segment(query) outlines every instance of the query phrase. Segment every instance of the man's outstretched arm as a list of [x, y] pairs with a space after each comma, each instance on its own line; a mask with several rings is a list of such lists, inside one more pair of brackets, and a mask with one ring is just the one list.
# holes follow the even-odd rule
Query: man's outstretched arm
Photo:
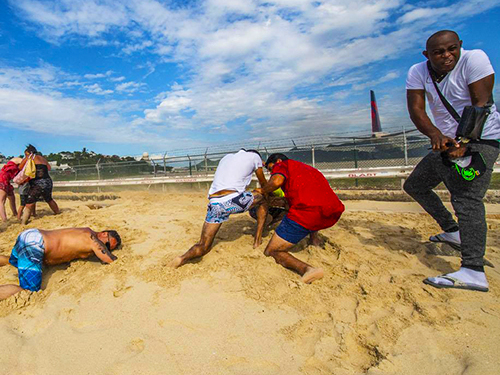
[[267, 181], [264, 174], [263, 169], [262, 167], [257, 169], [256, 168], [255, 173], [261, 187], [263, 187], [266, 185]]
[[260, 189], [256, 189], [256, 191], [262, 194], [268, 194], [276, 190], [281, 187], [284, 183], [285, 182], [285, 178], [283, 175], [279, 174], [273, 174], [267, 184]]
[[458, 148], [458, 143], [452, 138], [445, 136], [432, 122], [428, 116], [425, 107], [425, 90], [407, 90], [407, 104], [410, 117], [412, 121], [420, 132], [429, 137], [434, 151], [443, 151], [447, 150], [449, 146], [454, 145]]
[[92, 242], [92, 249], [97, 257], [102, 261], [105, 263], [112, 263], [113, 261], [117, 259], [117, 257], [112, 254], [107, 248], [102, 241], [99, 240], [96, 235], [92, 233], [90, 236], [90, 238]]

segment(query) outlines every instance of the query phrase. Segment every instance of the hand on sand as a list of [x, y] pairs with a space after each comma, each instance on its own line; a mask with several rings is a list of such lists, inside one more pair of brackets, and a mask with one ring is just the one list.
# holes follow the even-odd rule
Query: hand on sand
[[309, 267], [302, 277], [302, 281], [307, 284], [313, 283], [312, 282], [320, 279], [324, 277], [324, 272], [322, 268], [317, 268]]

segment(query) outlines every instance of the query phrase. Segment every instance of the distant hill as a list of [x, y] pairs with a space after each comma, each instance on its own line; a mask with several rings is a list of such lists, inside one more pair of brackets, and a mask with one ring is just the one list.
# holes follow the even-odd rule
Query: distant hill
[[82, 151], [64, 151], [57, 153], [51, 153], [45, 156], [48, 161], [53, 161], [57, 162], [57, 165], [66, 164], [70, 166], [91, 165], [95, 165], [100, 160], [101, 163], [110, 163], [128, 161], [135, 161], [135, 159], [129, 156], [125, 157], [121, 157], [117, 155], [105, 155], [97, 153], [93, 151], [89, 151], [85, 148], [83, 148]]

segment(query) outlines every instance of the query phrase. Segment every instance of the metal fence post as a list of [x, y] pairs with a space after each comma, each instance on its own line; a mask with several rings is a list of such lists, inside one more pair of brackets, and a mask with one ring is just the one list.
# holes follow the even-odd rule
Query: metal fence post
[[[404, 163], [405, 167], [408, 166], [408, 143], [405, 128], [403, 125], [403, 133], [404, 151]], [[405, 177], [401, 178], [401, 190], [404, 191], [403, 187], [405, 182]]]
[[[97, 161], [96, 165], [97, 173], [97, 177], [99, 181], [100, 179], [100, 166], [99, 164], [101, 160], [101, 158]], [[98, 193], [102, 192], [100, 190], [100, 186], [98, 186], [97, 189]]]
[[407, 166], [408, 164], [408, 145], [407, 138], [404, 126], [403, 128], [403, 132], [404, 148], [404, 165]]
[[153, 159], [150, 159], [153, 165], [153, 169], [154, 177], [158, 176], [157, 175], [156, 168], [156, 164]]
[[100, 180], [100, 168], [99, 164], [101, 160], [102, 159], [99, 159], [96, 164], [97, 174], [97, 179]]
[[166, 166], [166, 158], [167, 152], [165, 152], [163, 156], [163, 160], [164, 174], [166, 177], [166, 171], [167, 173]]
[[208, 161], [207, 159], [208, 147], [207, 147], [205, 152], [204, 159], [205, 171], [207, 175], [208, 173]]
[[189, 155], [187, 155], [189, 162], [189, 175], [192, 176], [192, 166], [191, 159]]
[[[358, 152], [356, 144], [356, 140], [357, 139], [353, 138], [353, 143], [354, 149], [353, 147], [354, 157], [354, 166], [357, 170], [358, 166]], [[356, 177], [355, 182], [355, 186], [358, 187], [358, 180]]]
[[315, 167], [315, 149], [314, 145], [311, 145], [312, 161], [312, 165], [314, 169]]

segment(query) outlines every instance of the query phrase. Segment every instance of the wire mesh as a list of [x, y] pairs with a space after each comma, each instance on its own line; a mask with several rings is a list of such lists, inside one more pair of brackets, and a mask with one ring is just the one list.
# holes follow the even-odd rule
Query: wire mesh
[[[257, 149], [265, 161], [270, 154], [278, 152], [283, 153], [290, 158], [306, 163], [320, 170], [367, 168], [414, 165], [428, 152], [429, 141], [417, 133], [407, 132], [377, 137], [349, 137], [317, 136], [275, 141], [252, 143], [244, 145], [246, 149]], [[206, 176], [213, 175], [222, 157], [229, 153], [236, 152], [243, 147], [239, 144], [234, 144], [202, 149], [176, 150], [159, 154], [142, 156], [133, 161], [97, 163], [96, 165], [86, 165], [67, 167], [63, 169], [54, 168], [51, 172], [52, 178], [56, 181], [83, 180], [99, 180], [137, 177], [180, 176]]]

